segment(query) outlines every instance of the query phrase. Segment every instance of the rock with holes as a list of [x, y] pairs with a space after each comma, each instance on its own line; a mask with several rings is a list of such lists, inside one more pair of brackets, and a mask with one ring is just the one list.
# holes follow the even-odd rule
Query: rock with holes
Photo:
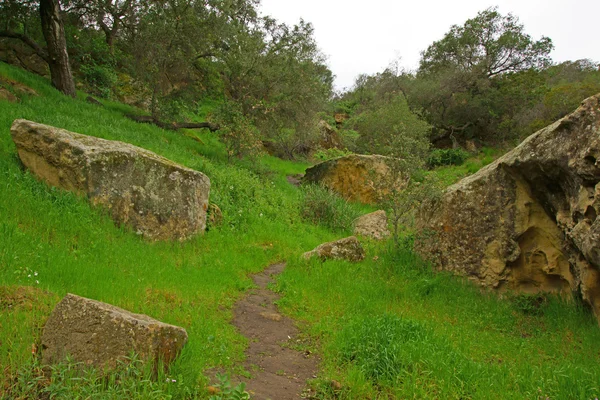
[[163, 362], [166, 367], [173, 361], [187, 342], [188, 337], [186, 331], [182, 328], [160, 322], [145, 315], [135, 314], [111, 305], [71, 294], [67, 294], [58, 304], [53, 311], [44, 328], [41, 342], [42, 348], [42, 360], [45, 365], [62, 362], [68, 356], [71, 360], [100, 369], [114, 369], [120, 360], [124, 360], [134, 352], [144, 362]]
[[417, 218], [420, 239], [416, 245], [417, 250], [440, 268], [468, 276], [484, 285], [502, 290], [512, 289], [528, 293], [551, 292], [568, 295], [579, 293], [600, 317], [600, 220], [596, 219], [600, 208], [600, 164], [597, 160], [600, 155], [600, 94], [584, 101], [575, 112], [532, 135], [512, 151], [473, 175], [448, 188], [439, 201], [422, 205]]
[[362, 261], [365, 257], [365, 252], [362, 246], [356, 237], [353, 236], [335, 241], [322, 244], [313, 250], [302, 255], [303, 259], [309, 259], [313, 257], [318, 257], [322, 260], [333, 259], [340, 259], [355, 262]]
[[303, 181], [310, 183], [317, 183], [330, 189], [347, 199], [364, 203], [373, 204], [389, 194], [392, 187], [402, 189], [406, 184], [406, 180], [400, 170], [395, 172], [394, 159], [379, 155], [358, 155], [354, 154], [323, 162], [307, 169]]
[[183, 240], [205, 230], [210, 181], [204, 174], [179, 165], [150, 151], [125, 143], [95, 138], [24, 120], [15, 120], [12, 126], [11, 133], [21, 160], [30, 171], [49, 184], [87, 196], [92, 204], [104, 207], [116, 223], [129, 225], [138, 233], [152, 240]]
[[354, 235], [368, 237], [377, 240], [383, 240], [390, 236], [390, 232], [388, 228], [388, 221], [386, 212], [382, 209], [377, 211], [364, 215], [356, 219], [354, 223]]

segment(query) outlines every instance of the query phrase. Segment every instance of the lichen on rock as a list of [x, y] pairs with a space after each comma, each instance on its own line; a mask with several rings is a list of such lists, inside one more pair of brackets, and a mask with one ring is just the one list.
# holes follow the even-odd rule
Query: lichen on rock
[[417, 251], [443, 269], [465, 275], [485, 286], [502, 290], [509, 289], [530, 293], [545, 292], [582, 296], [600, 317], [600, 221], [596, 218], [600, 207], [600, 167], [596, 159], [600, 156], [600, 94], [585, 100], [575, 112], [530, 136], [521, 145], [473, 175], [448, 188], [440, 200], [424, 203], [418, 214], [417, 225], [421, 238], [416, 245]]
[[15, 120], [11, 129], [12, 138], [17, 147], [18, 154], [25, 167], [48, 184], [87, 196], [90, 202], [105, 209], [115, 222], [131, 226], [138, 233], [151, 240], [184, 240], [205, 230], [210, 186], [210, 180], [202, 173], [179, 165], [150, 151], [122, 142], [106, 140], [79, 134], [25, 120]]

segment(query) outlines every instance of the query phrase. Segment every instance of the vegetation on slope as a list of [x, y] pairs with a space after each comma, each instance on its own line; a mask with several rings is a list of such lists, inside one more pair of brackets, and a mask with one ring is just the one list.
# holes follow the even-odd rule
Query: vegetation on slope
[[[579, 304], [550, 297], [498, 296], [479, 290], [466, 281], [441, 273], [437, 274], [405, 248], [367, 242], [368, 259], [357, 265], [339, 261], [301, 261], [298, 255], [324, 241], [349, 233], [346, 218], [362, 209], [309, 191], [309, 201], [324, 203], [318, 209], [332, 218], [303, 215], [304, 191], [287, 184], [285, 174], [301, 172], [307, 166], [264, 157], [257, 162], [230, 162], [222, 144], [210, 133], [170, 132], [122, 118], [126, 107], [106, 101], [105, 109], [60, 95], [42, 79], [0, 63], [0, 74], [32, 86], [41, 96], [25, 96], [20, 103], [0, 102], [0, 371], [1, 398], [36, 398], [44, 396], [62, 398], [207, 398], [206, 386], [214, 369], [239, 373], [246, 341], [230, 325], [233, 303], [253, 285], [247, 276], [273, 262], [287, 260], [288, 266], [276, 286], [283, 296], [279, 304], [283, 311], [298, 320], [306, 336], [299, 346], [307, 346], [323, 358], [322, 371], [313, 384], [319, 398], [566, 398], [592, 399], [599, 394], [600, 332], [592, 315]], [[225, 223], [186, 243], [147, 243], [127, 229], [115, 227], [109, 218], [77, 196], [47, 187], [21, 168], [9, 135], [9, 127], [15, 118], [26, 118], [86, 134], [133, 143], [207, 174], [212, 181], [211, 200], [223, 208]], [[186, 328], [191, 339], [166, 376], [154, 377], [134, 362], [108, 378], [75, 375], [69, 366], [58, 367], [50, 379], [45, 378], [36, 360], [41, 329], [53, 306], [68, 292], [94, 298]], [[430, 172], [449, 182], [489, 161], [484, 158], [461, 167], [448, 167]], [[329, 220], [329, 228], [312, 223]]]

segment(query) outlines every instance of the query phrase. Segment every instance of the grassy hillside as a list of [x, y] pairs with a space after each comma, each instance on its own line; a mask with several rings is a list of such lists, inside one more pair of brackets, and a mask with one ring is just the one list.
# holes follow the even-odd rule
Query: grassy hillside
[[[510, 296], [499, 298], [447, 274], [435, 274], [408, 250], [391, 248], [388, 244], [367, 243], [368, 259], [361, 263], [301, 261], [299, 255], [321, 243], [349, 233], [311, 224], [302, 219], [303, 192], [287, 183], [284, 175], [302, 172], [307, 164], [285, 162], [268, 157], [251, 162], [243, 160], [229, 163], [217, 136], [206, 133], [170, 132], [122, 118], [127, 106], [106, 102], [103, 108], [61, 96], [44, 80], [0, 63], [0, 74], [33, 87], [41, 96], [24, 96], [19, 104], [0, 101], [0, 398], [32, 398], [52, 394], [59, 398], [207, 398], [208, 369], [240, 373], [246, 341], [230, 324], [233, 303], [253, 285], [247, 276], [283, 259], [289, 263], [276, 288], [283, 296], [279, 305], [285, 313], [297, 319], [306, 336], [302, 343], [323, 358], [322, 371], [312, 384], [321, 398], [359, 399], [366, 398], [513, 398], [592, 399], [600, 394], [600, 331], [592, 315], [576, 302], [566, 303], [559, 299]], [[15, 118], [25, 118], [85, 134], [136, 144], [210, 176], [212, 199], [224, 212], [224, 224], [186, 243], [146, 243], [129, 230], [115, 227], [111, 220], [80, 197], [44, 186], [21, 168], [8, 130]], [[169, 382], [162, 377], [156, 380], [125, 368], [119, 377], [102, 380], [92, 375], [74, 380], [64, 366], [47, 381], [40, 372], [31, 345], [39, 342], [41, 329], [52, 308], [67, 292], [89, 297], [186, 328], [190, 341], [169, 373]], [[436, 172], [450, 180], [464, 172], [446, 169]], [[366, 209], [350, 205], [347, 215]]]

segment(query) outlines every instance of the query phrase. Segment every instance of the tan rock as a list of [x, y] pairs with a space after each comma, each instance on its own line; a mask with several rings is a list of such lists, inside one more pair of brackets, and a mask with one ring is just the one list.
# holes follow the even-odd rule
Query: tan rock
[[423, 204], [416, 221], [422, 237], [417, 243], [416, 249], [424, 256], [434, 261], [438, 267], [468, 276], [486, 286], [502, 289], [512, 289], [528, 293], [547, 292], [561, 293], [567, 296], [579, 292], [600, 317], [600, 220], [596, 219], [600, 208], [600, 165], [597, 160], [600, 156], [600, 94], [586, 100], [574, 113], [535, 133], [515, 149], [475, 174], [450, 187], [438, 202]]
[[302, 255], [303, 259], [309, 259], [316, 256], [321, 258], [322, 260], [331, 259], [341, 259], [355, 262], [362, 261], [365, 257], [365, 252], [362, 246], [355, 236], [350, 237], [322, 244], [313, 250]]
[[71, 294], [67, 294], [58, 304], [53, 311], [45, 326], [41, 342], [42, 348], [42, 362], [47, 365], [62, 362], [67, 355], [74, 361], [100, 369], [114, 369], [119, 360], [123, 360], [134, 351], [144, 362], [155, 362], [160, 359], [166, 366], [172, 362], [186, 343], [188, 338], [186, 331], [182, 328], [157, 321], [145, 315], [135, 314], [111, 305]]
[[405, 186], [406, 180], [401, 176], [394, 176], [393, 170], [390, 166], [393, 161], [391, 158], [378, 155], [350, 155], [323, 162], [307, 169], [303, 181], [310, 183], [318, 183], [336, 192], [346, 199], [370, 204], [374, 204], [382, 197], [390, 193], [390, 188], [394, 186], [401, 189]]
[[320, 121], [318, 125], [320, 133], [320, 140], [319, 145], [324, 149], [330, 149], [334, 148], [341, 149], [343, 148], [343, 144], [341, 139], [339, 135], [336, 130], [324, 121]]
[[390, 232], [388, 228], [388, 221], [386, 212], [382, 209], [377, 211], [364, 215], [356, 219], [354, 225], [354, 235], [368, 237], [377, 240], [383, 240], [390, 236]]
[[95, 138], [24, 120], [15, 120], [10, 131], [21, 161], [35, 175], [49, 184], [87, 196], [91, 203], [103, 207], [118, 224], [127, 224], [139, 233], [152, 240], [183, 240], [205, 230], [210, 181], [204, 174], [179, 165], [150, 151], [125, 143]]

